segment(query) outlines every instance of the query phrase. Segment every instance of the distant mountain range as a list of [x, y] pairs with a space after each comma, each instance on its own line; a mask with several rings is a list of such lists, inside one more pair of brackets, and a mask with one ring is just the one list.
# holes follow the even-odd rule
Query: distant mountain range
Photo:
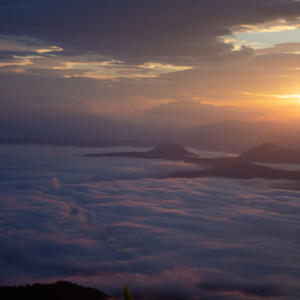
[[[203, 158], [186, 150], [181, 146], [177, 144], [164, 143], [159, 145], [150, 151], [142, 152], [123, 152], [103, 153], [89, 154], [85, 156], [114, 157], [140, 158], [149, 159], [162, 159], [180, 161], [188, 163], [198, 164], [202, 168], [194, 171], [188, 171], [170, 174], [168, 177], [176, 178], [181, 177], [187, 178], [200, 177], [221, 177], [226, 178], [249, 179], [257, 178], [274, 179], [300, 180], [300, 171], [290, 171], [273, 169], [269, 167], [260, 166], [247, 161], [250, 160], [253, 162], [269, 162], [292, 163], [290, 162], [298, 163], [299, 156], [299, 152], [297, 151], [281, 149], [275, 145], [269, 144], [263, 144], [255, 148], [249, 150], [234, 158]], [[295, 156], [290, 156], [291, 152]]]
[[71, 114], [60, 115], [49, 117], [44, 116], [32, 118], [14, 119], [5, 119], [0, 120], [0, 143], [20, 143], [24, 144], [33, 142], [38, 143], [64, 144], [83, 146], [96, 146], [109, 145], [108, 140], [113, 140], [112, 145], [127, 145], [154, 146], [160, 143], [178, 143], [188, 147], [192, 147], [203, 150], [222, 151], [239, 153], [263, 143], [273, 143], [285, 148], [300, 149], [299, 129], [275, 122], [256, 122], [252, 123], [237, 121], [229, 121], [199, 126], [188, 127], [184, 128], [175, 126], [169, 127], [159, 127], [139, 125], [113, 121], [100, 116], [88, 113], [83, 114]]

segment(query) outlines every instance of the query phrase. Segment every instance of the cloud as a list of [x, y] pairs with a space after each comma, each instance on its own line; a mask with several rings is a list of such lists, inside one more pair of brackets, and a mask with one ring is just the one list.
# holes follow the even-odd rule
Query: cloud
[[102, 113], [110, 118], [125, 121], [129, 121], [140, 124], [149, 125], [155, 124], [158, 126], [169, 126], [176, 125], [182, 127], [197, 125], [202, 125], [217, 122], [232, 120], [237, 120], [250, 121], [257, 120], [261, 118], [268, 117], [268, 112], [254, 110], [250, 108], [237, 107], [233, 106], [216, 106], [212, 104], [202, 104], [201, 102], [189, 100], [180, 100], [175, 102], [170, 102], [158, 105], [151, 108], [133, 113], [126, 114], [125, 112], [119, 114], [115, 113]]
[[230, 292], [241, 293], [247, 296], [256, 296], [265, 298], [274, 297], [285, 296], [285, 293], [281, 290], [281, 286], [278, 284], [263, 284], [259, 283], [250, 285], [245, 283], [243, 284], [239, 283], [233, 284], [231, 282], [217, 283], [210, 283], [212, 282], [207, 283], [203, 282], [198, 284], [199, 288], [207, 291], [211, 291], [219, 293], [226, 293]]
[[[220, 62], [213, 65], [205, 65], [200, 68], [165, 74], [159, 76], [140, 80], [124, 78], [116, 81], [92, 80], [84, 76], [85, 70], [48, 70], [53, 64], [45, 65], [43, 69], [26, 69], [26, 73], [11, 74], [0, 72], [0, 96], [5, 97], [10, 96], [22, 98], [26, 95], [40, 97], [38, 96], [53, 98], [67, 98], [80, 100], [90, 106], [97, 114], [118, 120], [142, 122], [153, 125], [162, 124], [172, 124], [171, 119], [158, 122], [159, 117], [154, 118], [154, 114], [135, 114], [136, 110], [142, 111], [169, 102], [176, 102], [183, 99], [194, 100], [216, 106], [224, 106], [239, 107], [234, 115], [234, 110], [226, 109], [225, 116], [232, 115], [232, 119], [238, 118], [244, 109], [240, 107], [248, 105], [250, 115], [246, 116], [246, 119], [251, 116], [251, 112], [265, 112], [270, 115], [257, 115], [258, 119], [276, 119], [299, 118], [298, 102], [292, 103], [286, 99], [260, 97], [259, 95], [299, 95], [298, 85], [300, 71], [299, 54], [282, 53], [251, 56], [246, 55], [243, 61]], [[250, 97], [238, 92], [257, 94]], [[12, 90], [11, 86], [17, 86], [18, 88]], [[81, 76], [75, 77], [76, 74]]]
[[190, 66], [177, 66], [169, 64], [155, 63], [150, 62], [138, 65], [129, 65], [119, 60], [112, 59], [107, 55], [101, 55], [93, 53], [79, 54], [73, 50], [65, 50], [56, 46], [49, 46], [39, 40], [28, 37], [18, 36], [0, 36], [0, 58], [3, 60], [0, 63], [0, 72], [22, 72], [26, 74], [50, 76], [52, 75], [63, 78], [79, 77], [102, 80], [109, 80], [125, 78], [151, 78], [156, 77], [162, 74], [190, 69], [194, 68]]
[[238, 32], [247, 32], [251, 33], [255, 32], [259, 33], [266, 32], [278, 32], [282, 31], [298, 29], [300, 26], [299, 22], [299, 18], [287, 19], [282, 19], [273, 20], [258, 24], [247, 25], [243, 25], [236, 27], [238, 28], [233, 29]]
[[[195, 101], [181, 100], [181, 101], [166, 103], [168, 104], [162, 104], [143, 111], [146, 114], [158, 116], [164, 118], [172, 117], [177, 119], [183, 116], [190, 118], [194, 118], [200, 120], [201, 124], [212, 122], [218, 122], [228, 120], [244, 118], [244, 121], [246, 117], [253, 118], [267, 114], [266, 112], [258, 111], [254, 111], [250, 109], [231, 106], [215, 106], [211, 104], [204, 104]], [[194, 125], [198, 121], [193, 121]]]
[[263, 54], [282, 53], [290, 53], [299, 54], [300, 52], [300, 43], [279, 43], [281, 44], [276, 44], [272, 46], [274, 47], [256, 50], [256, 53], [259, 54]]
[[46, 46], [42, 41], [32, 38], [24, 36], [2, 35], [0, 37], [1, 52], [6, 51], [10, 51], [18, 53], [30, 52], [31, 53], [38, 53], [40, 54], [54, 52], [61, 51], [64, 49], [54, 46]]
[[1, 5], [1, 26], [3, 35], [11, 35], [28, 36], [48, 43], [64, 49], [76, 49], [83, 53], [90, 51], [103, 55], [109, 55], [115, 59], [137, 64], [146, 62], [183, 63], [191, 59], [195, 61], [224, 54], [231, 51], [232, 46], [220, 42], [215, 38], [232, 33], [230, 29], [237, 26], [254, 26], [282, 19], [296, 19], [299, 15], [300, 3], [293, 1], [240, 1], [232, 0], [224, 2], [219, 0], [198, 2], [190, 1], [166, 1], [162, 4], [158, 1], [144, 1], [128, 0], [117, 5], [104, 1], [89, 1], [86, 5], [76, 2], [70, 7], [66, 1], [48, 1], [38, 4], [34, 1], [27, 2], [26, 6], [20, 5], [15, 1]]
[[[41, 281], [46, 282], [63, 279], [98, 288], [115, 296], [121, 296], [122, 287], [126, 281], [134, 295], [170, 297], [175, 294], [182, 299], [197, 297], [212, 299], [252, 298], [259, 299], [269, 296], [285, 299], [299, 294], [299, 203], [300, 191], [272, 189], [271, 184], [286, 184], [285, 180], [273, 182], [258, 179], [249, 181], [216, 179], [217, 178], [158, 180], [165, 172], [194, 167], [170, 162], [135, 159], [83, 157], [90, 149], [65, 147], [21, 146], [2, 146], [0, 161], [0, 192], [1, 199], [0, 208], [0, 284], [16, 284]], [[53, 185], [53, 178], [58, 179]]]
[[255, 94], [244, 92], [240, 92], [240, 93], [245, 95], [252, 96], [267, 97], [273, 99], [271, 98], [284, 99], [295, 100], [299, 101], [300, 99], [300, 95], [269, 95], [259, 94]]
[[[66, 1], [45, 1], [39, 4], [34, 1], [27, 1], [25, 6], [17, 1], [1, 4], [0, 23], [0, 65], [0, 97], [46, 96], [52, 98], [63, 98], [78, 99], [91, 106], [98, 112], [113, 112], [120, 121], [122, 116], [117, 116], [123, 106], [123, 111], [144, 110], [155, 106], [184, 99], [201, 101], [219, 106], [229, 105], [237, 107], [245, 102], [251, 104], [254, 112], [267, 111], [272, 119], [295, 114], [297, 110], [291, 109], [283, 116], [282, 108], [271, 114], [272, 106], [267, 109], [256, 107], [265, 104], [261, 99], [244, 99], [238, 91], [256, 94], [280, 94], [281, 89], [285, 89], [284, 94], [293, 95], [298, 93], [299, 69], [299, 54], [295, 54], [296, 45], [275, 46], [260, 53], [251, 42], [248, 46], [236, 47], [234, 34], [243, 33], [246, 29], [259, 32], [267, 30], [298, 28], [300, 3], [291, 0], [265, 1], [232, 0], [194, 1], [146, 1], [128, 0], [116, 5], [106, 1], [87, 1], [85, 5], [75, 1], [71, 8]], [[145, 122], [154, 122], [145, 118]]]

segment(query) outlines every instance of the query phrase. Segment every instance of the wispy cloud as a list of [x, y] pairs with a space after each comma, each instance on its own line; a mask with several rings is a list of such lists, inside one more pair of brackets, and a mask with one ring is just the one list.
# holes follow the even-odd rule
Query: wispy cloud
[[251, 96], [268, 97], [278, 99], [283, 99], [296, 100], [300, 100], [300, 95], [297, 94], [293, 95], [274, 95], [262, 94], [258, 94], [246, 92], [238, 92], [241, 94]]
[[288, 20], [280, 18], [281, 19], [273, 20], [268, 22], [264, 22], [259, 24], [253, 24], [249, 25], [247, 24], [241, 25], [233, 30], [236, 32], [247, 32], [251, 33], [270, 32], [277, 32], [289, 30], [292, 30], [300, 28], [300, 18], [296, 18], [295, 20]]

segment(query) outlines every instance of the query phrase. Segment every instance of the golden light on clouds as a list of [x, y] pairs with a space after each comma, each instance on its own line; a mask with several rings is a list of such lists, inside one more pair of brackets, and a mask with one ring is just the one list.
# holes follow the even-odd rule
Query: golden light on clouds
[[13, 57], [17, 59], [18, 60], [11, 62], [0, 62], [0, 67], [11, 66], [25, 66], [33, 64], [33, 61], [29, 59], [34, 57], [23, 57], [25, 58], [16, 56]]
[[0, 34], [0, 51], [11, 51], [20, 52], [27, 51], [39, 53], [48, 53], [60, 51], [63, 51], [63, 48], [55, 46], [48, 46], [41, 42], [33, 38], [32, 38], [25, 36], [1, 36]]
[[268, 97], [278, 99], [287, 99], [292, 101], [297, 100], [299, 103], [300, 101], [300, 94], [283, 95], [279, 95], [265, 94], [258, 94], [246, 92], [238, 92], [241, 94], [251, 96]]
[[54, 46], [49, 47], [51, 48], [41, 49], [37, 49], [36, 52], [39, 53], [47, 53], [57, 51], [63, 51], [63, 48], [58, 47]]
[[58, 190], [60, 189], [60, 184], [59, 180], [55, 177], [52, 178], [52, 183], [55, 189]]
[[[231, 28], [233, 34], [226, 36], [220, 38], [222, 42], [226, 43], [230, 43], [235, 47], [231, 50], [240, 50], [242, 46], [247, 46], [258, 50], [267, 48], [271, 48], [275, 45], [280, 44], [290, 43], [295, 43], [300, 42], [300, 18], [295, 18], [297, 19], [291, 20], [279, 19], [263, 23], [251, 24], [244, 24]], [[259, 53], [262, 54], [263, 52]]]
[[164, 73], [168, 73], [168, 70], [172, 72], [173, 71], [181, 71], [191, 69], [193, 69], [193, 67], [189, 66], [178, 66], [169, 64], [153, 63], [149, 62], [151, 63], [147, 63], [138, 66], [139, 68], [154, 69], [160, 70]]
[[[164, 64], [152, 62], [147, 63], [140, 65], [135, 66], [126, 64], [121, 61], [112, 60], [96, 62], [91, 62], [92, 58], [97, 59], [96, 57], [85, 57], [86, 62], [70, 62], [70, 61], [61, 63], [61, 65], [53, 68], [55, 70], [59, 70], [64, 71], [68, 70], [76, 72], [76, 70], [82, 73], [67, 74], [63, 75], [64, 78], [77, 77], [82, 77], [94, 79], [105, 80], [123, 78], [153, 78], [163, 74], [191, 69], [194, 67], [186, 66], [179, 66], [168, 64]], [[102, 59], [99, 56], [98, 59]]]
[[299, 28], [300, 28], [300, 18], [296, 18], [295, 20], [290, 20], [290, 21], [283, 19], [279, 19], [274, 21], [262, 23], [262, 24], [249, 25], [247, 24], [238, 26], [238, 27], [233, 28], [234, 33], [239, 32], [246, 32], [250, 33], [257, 32], [255, 33], [262, 32], [277, 32], [289, 30], [293, 30]]
[[[157, 63], [158, 62], [150, 62], [138, 65], [130, 65], [119, 60], [115, 60], [108, 57], [91, 53], [90, 54], [73, 56], [59, 56], [52, 53], [64, 51], [62, 47], [41, 45], [40, 47], [40, 42], [34, 39], [23, 36], [22, 37], [10, 36], [5, 38], [0, 36], [0, 51], [31, 52], [39, 53], [44, 56], [20, 56], [14, 55], [9, 59], [5, 61], [0, 61], [0, 67], [6, 67], [5, 72], [21, 72], [26, 73], [28, 64], [31, 70], [57, 70], [56, 76], [64, 78], [70, 78], [75, 77], [80, 78], [87, 78], [99, 80], [114, 80], [122, 78], [136, 79], [141, 78], [154, 78], [160, 75], [175, 72], [191, 69], [194, 67], [187, 66]], [[39, 74], [31, 71], [30, 74], [35, 75]]]

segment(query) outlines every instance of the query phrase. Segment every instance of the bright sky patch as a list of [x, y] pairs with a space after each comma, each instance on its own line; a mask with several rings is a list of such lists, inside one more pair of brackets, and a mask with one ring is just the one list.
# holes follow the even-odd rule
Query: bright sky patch
[[236, 40], [233, 40], [233, 44], [237, 46], [245, 45], [250, 46], [256, 49], [263, 48], [267, 48], [271, 47], [275, 44], [284, 43], [291, 43], [300, 42], [300, 29], [294, 29], [290, 30], [278, 31], [270, 32], [243, 32], [235, 34]]

